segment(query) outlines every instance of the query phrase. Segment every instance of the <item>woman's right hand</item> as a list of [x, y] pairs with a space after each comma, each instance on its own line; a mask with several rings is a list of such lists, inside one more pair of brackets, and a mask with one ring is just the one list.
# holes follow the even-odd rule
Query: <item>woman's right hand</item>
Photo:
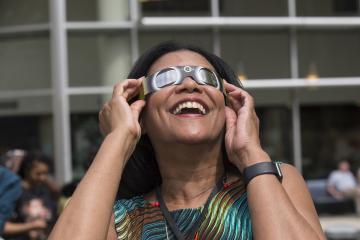
[[129, 100], [137, 95], [144, 77], [137, 79], [128, 79], [114, 86], [113, 94], [111, 100], [107, 101], [102, 108], [99, 113], [100, 129], [103, 134], [106, 135], [110, 133], [120, 131], [122, 132], [127, 131], [136, 141], [140, 138], [141, 134], [141, 128], [138, 120], [140, 115], [141, 111], [145, 105], [145, 100], [137, 100], [131, 104], [128, 103]]

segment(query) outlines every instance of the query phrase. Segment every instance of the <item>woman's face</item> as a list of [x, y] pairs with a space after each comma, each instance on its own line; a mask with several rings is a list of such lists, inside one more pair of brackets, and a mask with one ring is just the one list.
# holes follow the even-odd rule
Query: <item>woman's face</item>
[[[222, 92], [215, 88], [207, 85], [199, 85], [190, 77], [188, 77], [179, 85], [168, 86], [150, 95], [147, 100], [146, 107], [143, 114], [143, 127], [150, 138], [153, 144], [160, 143], [183, 143], [188, 144], [207, 143], [210, 141], [215, 141], [222, 137], [222, 132], [225, 122], [225, 107], [224, 96]], [[198, 53], [186, 50], [172, 52], [164, 55], [154, 62], [149, 71], [148, 75], [152, 74], [162, 69], [172, 66], [180, 66], [189, 65], [206, 67], [214, 71], [214, 67], [202, 56]], [[198, 111], [200, 104], [205, 110], [205, 114]], [[187, 105], [182, 111], [175, 111]]]
[[28, 176], [28, 181], [29, 181], [34, 185], [39, 185], [43, 184], [46, 180], [48, 176], [49, 172], [49, 167], [44, 163], [43, 162], [35, 161], [32, 167], [29, 171]]

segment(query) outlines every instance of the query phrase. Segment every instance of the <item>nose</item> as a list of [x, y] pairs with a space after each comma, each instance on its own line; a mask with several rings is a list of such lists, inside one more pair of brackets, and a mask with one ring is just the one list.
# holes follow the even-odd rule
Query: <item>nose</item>
[[176, 87], [175, 92], [178, 93], [184, 92], [191, 93], [196, 92], [200, 93], [202, 92], [202, 88], [194, 79], [190, 77], [186, 77], [179, 85], [176, 85]]

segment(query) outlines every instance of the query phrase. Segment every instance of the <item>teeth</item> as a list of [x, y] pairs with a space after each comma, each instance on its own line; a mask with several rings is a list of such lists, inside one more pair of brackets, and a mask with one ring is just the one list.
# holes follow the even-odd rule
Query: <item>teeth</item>
[[187, 108], [192, 108], [197, 109], [204, 115], [206, 114], [206, 110], [205, 109], [200, 103], [192, 101], [189, 101], [182, 103], [177, 106], [173, 112], [174, 115], [175, 113], [175, 115], [180, 113], [182, 109]]

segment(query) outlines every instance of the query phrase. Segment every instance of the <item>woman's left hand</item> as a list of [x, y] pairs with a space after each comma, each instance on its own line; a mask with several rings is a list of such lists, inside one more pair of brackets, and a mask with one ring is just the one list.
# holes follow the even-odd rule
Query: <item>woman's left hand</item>
[[270, 159], [266, 153], [261, 148], [259, 136], [259, 120], [256, 114], [253, 98], [244, 90], [224, 81], [224, 84], [228, 99], [228, 106], [226, 106], [226, 128], [225, 143], [228, 156], [230, 161], [240, 169], [241, 173], [244, 168], [259, 162], [270, 161]]

